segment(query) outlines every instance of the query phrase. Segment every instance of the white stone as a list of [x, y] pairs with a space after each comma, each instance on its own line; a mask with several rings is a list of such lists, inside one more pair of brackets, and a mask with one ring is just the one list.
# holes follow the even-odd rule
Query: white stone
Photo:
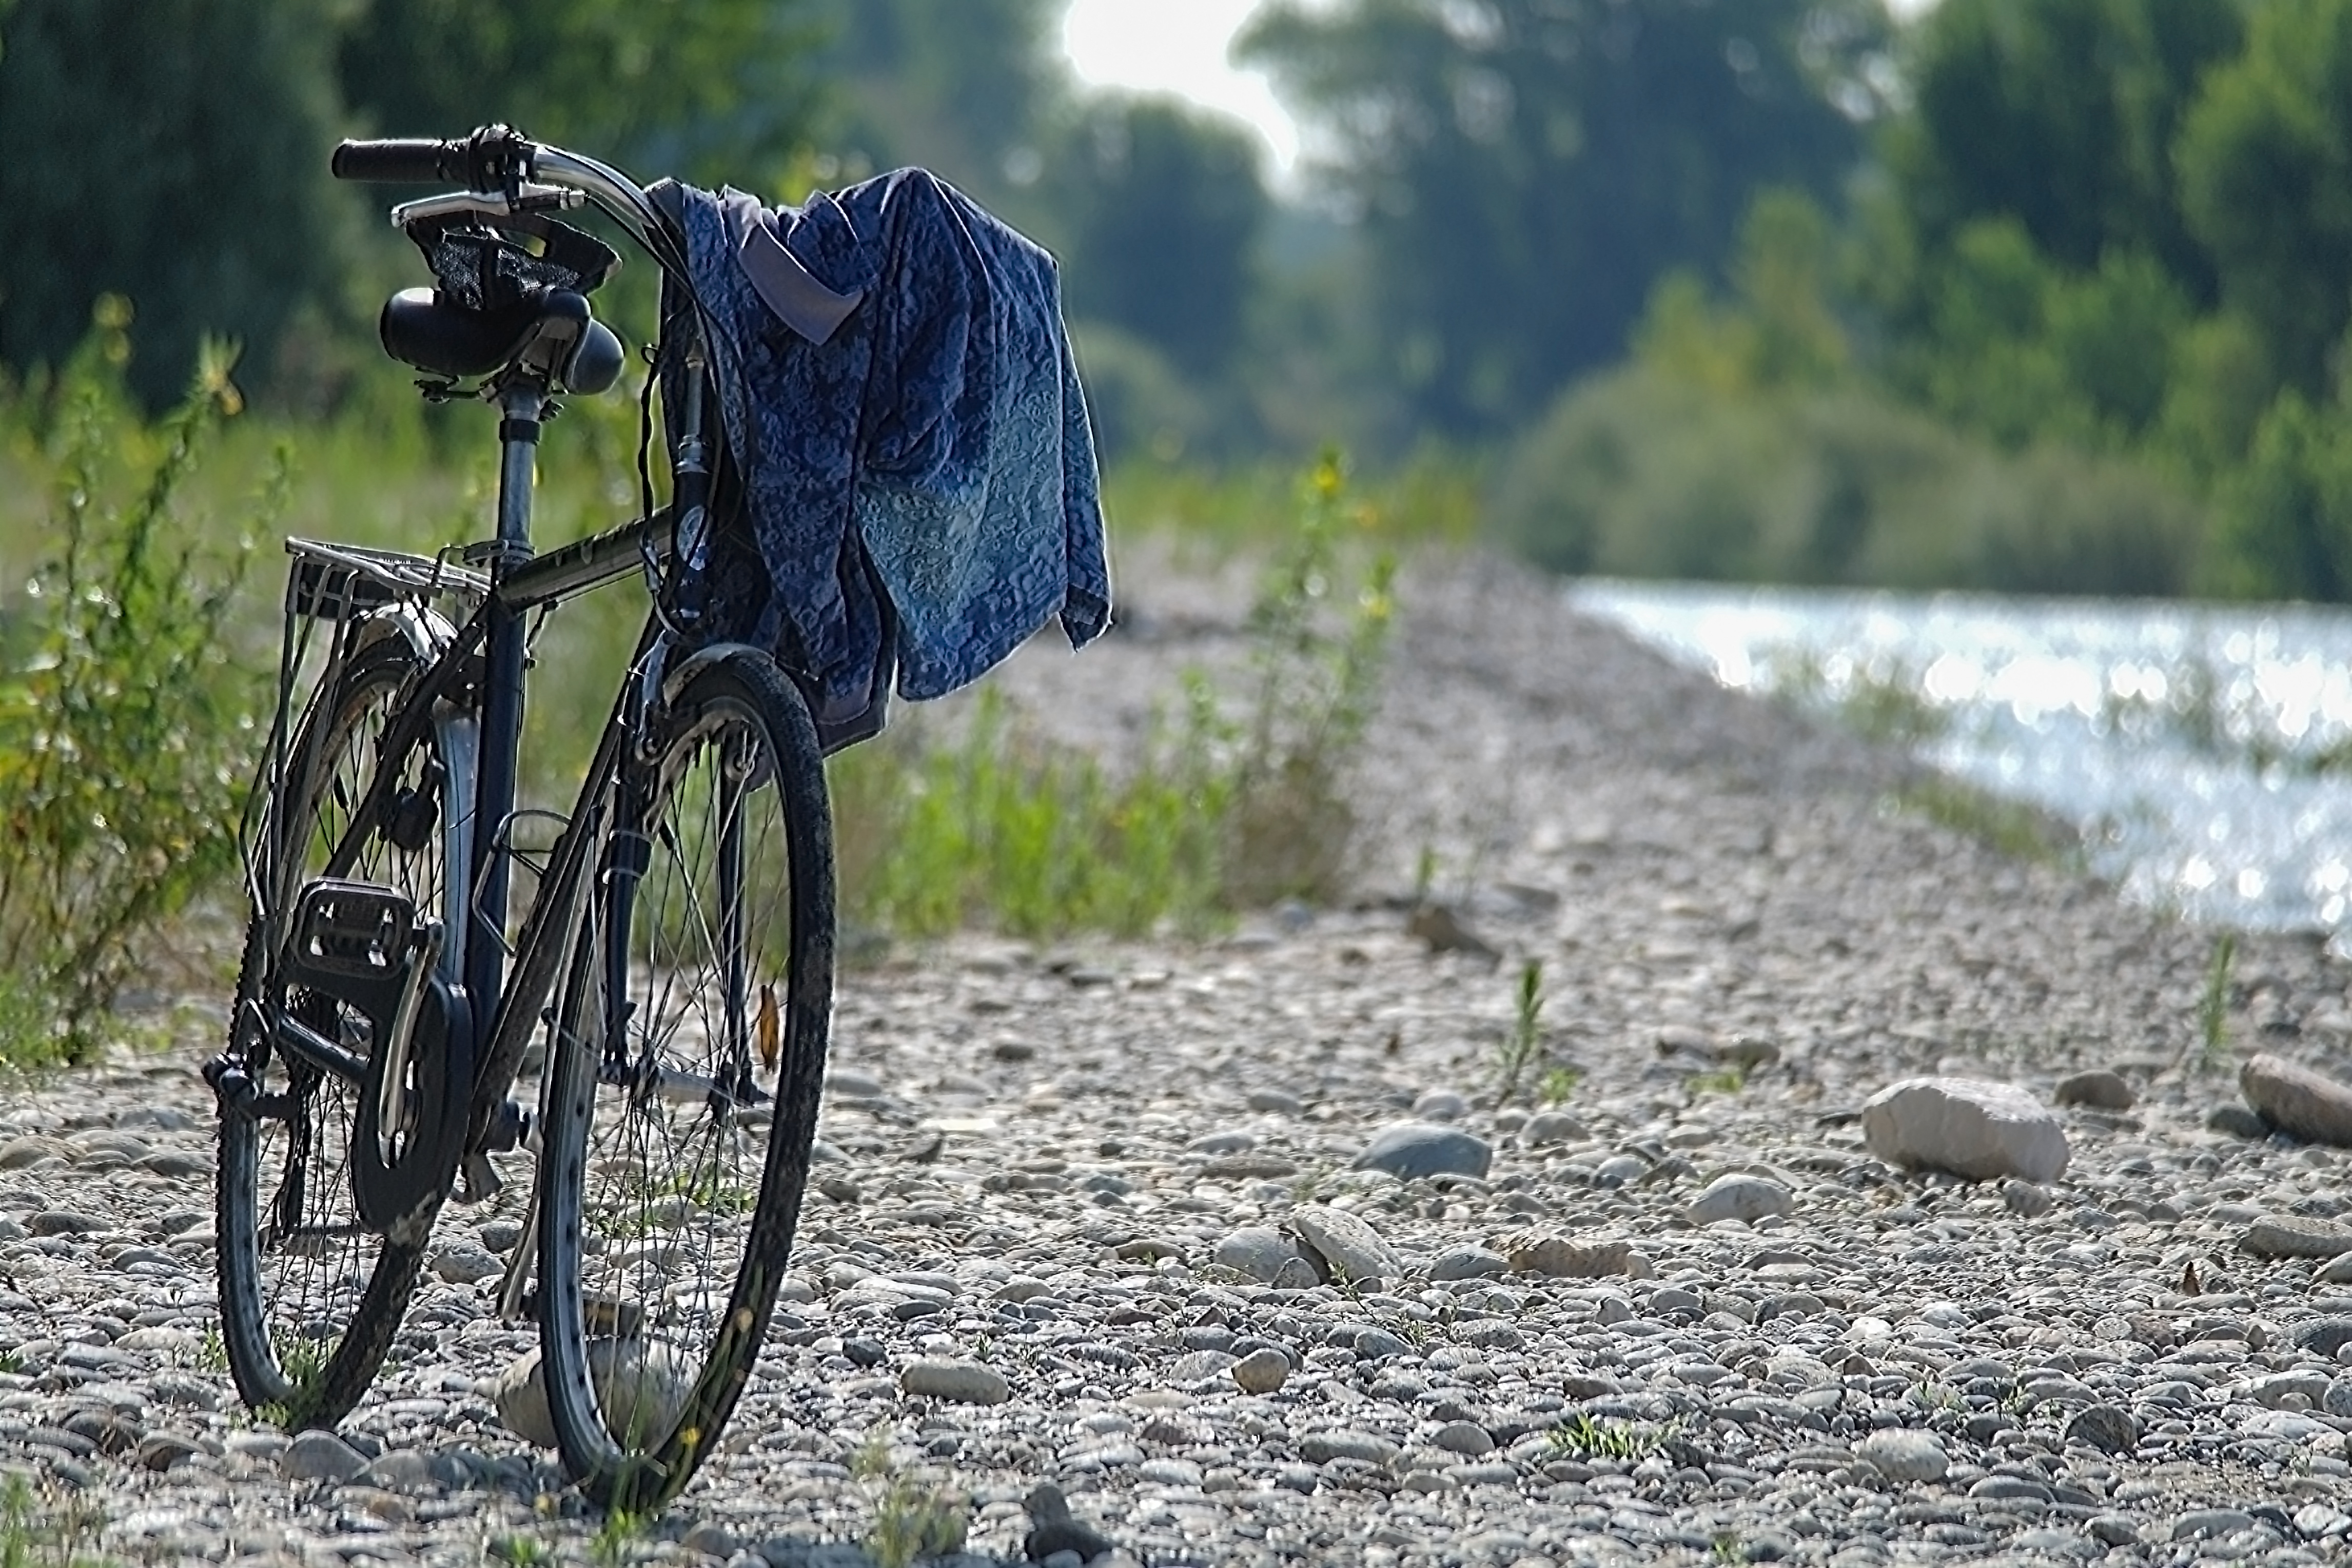
[[1265, 1226], [1245, 1226], [1228, 1234], [1217, 1244], [1213, 1257], [1218, 1265], [1235, 1270], [1262, 1283], [1274, 1284], [1280, 1281], [1286, 1264], [1305, 1264], [1297, 1247], [1278, 1233]]
[[1354, 1282], [1398, 1280], [1404, 1272], [1401, 1260], [1384, 1239], [1363, 1219], [1348, 1212], [1324, 1205], [1306, 1205], [1296, 1208], [1288, 1218], [1304, 1247], [1321, 1259], [1326, 1268], [1335, 1277], [1343, 1276]]
[[954, 1402], [979, 1405], [1003, 1404], [1011, 1395], [1007, 1380], [992, 1368], [972, 1361], [925, 1360], [909, 1363], [901, 1373], [900, 1384], [903, 1392]]
[[1874, 1432], [1859, 1445], [1856, 1455], [1889, 1480], [1902, 1482], [1934, 1482], [1943, 1479], [1949, 1467], [1947, 1454], [1936, 1437], [1927, 1433], [1900, 1428], [1891, 1428]]
[[2036, 1183], [2053, 1182], [2066, 1168], [2070, 1152], [2063, 1126], [2056, 1115], [2023, 1090], [2009, 1084], [1959, 1078], [1932, 1077], [1906, 1079], [1881, 1090], [1864, 1106], [1863, 1129], [1871, 1153], [1895, 1165], [1939, 1170], [1974, 1181], [2012, 1176]]
[[1793, 1208], [1793, 1195], [1779, 1183], [1759, 1176], [1734, 1173], [1718, 1177], [1693, 1200], [1685, 1212], [1693, 1224], [1704, 1226], [1726, 1220], [1750, 1222], [1765, 1216], [1788, 1215]]

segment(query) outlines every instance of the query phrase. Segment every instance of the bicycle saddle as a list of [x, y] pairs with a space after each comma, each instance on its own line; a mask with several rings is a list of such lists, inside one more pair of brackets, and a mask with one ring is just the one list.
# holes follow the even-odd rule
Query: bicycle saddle
[[525, 363], [548, 374], [551, 385], [580, 395], [600, 394], [615, 383], [624, 368], [625, 353], [616, 336], [593, 318], [586, 300], [576, 291], [554, 288], [493, 310], [468, 310], [428, 288], [400, 289], [386, 301], [378, 323], [382, 344], [392, 357], [428, 373], [456, 378], [488, 374], [511, 363]]

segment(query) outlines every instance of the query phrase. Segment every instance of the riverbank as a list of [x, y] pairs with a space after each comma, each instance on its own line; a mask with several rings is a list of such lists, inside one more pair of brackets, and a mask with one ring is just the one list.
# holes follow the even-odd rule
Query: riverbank
[[[2352, 1395], [2321, 1323], [2352, 1309], [2321, 1262], [2256, 1258], [2239, 1245], [2259, 1215], [2336, 1213], [2341, 1153], [2210, 1130], [2241, 1055], [2263, 1048], [2340, 1068], [2352, 972], [2299, 937], [2243, 938], [2213, 1043], [2201, 1011], [2215, 935], [2130, 907], [2059, 862], [2019, 862], [1890, 805], [1910, 765], [1786, 710], [1730, 694], [1562, 606], [1549, 582], [1478, 562], [1412, 573], [1386, 701], [1361, 770], [1360, 896], [1350, 908], [1285, 910], [1222, 942], [1029, 948], [974, 935], [845, 975], [823, 1164], [777, 1331], [719, 1454], [663, 1521], [600, 1536], [548, 1462], [501, 1422], [491, 1383], [533, 1340], [495, 1320], [479, 1285], [436, 1278], [421, 1290], [382, 1384], [337, 1439], [288, 1439], [239, 1415], [211, 1345], [210, 1139], [196, 1039], [8, 1095], [0, 1132], [0, 1458], [41, 1478], [49, 1521], [84, 1518], [112, 1558], [322, 1563], [604, 1560], [851, 1564], [882, 1513], [942, 1489], [970, 1500], [970, 1558], [1019, 1559], [1029, 1489], [1048, 1479], [1130, 1560], [1151, 1564], [1820, 1561], [1851, 1565], [2019, 1558], [2318, 1561], [2352, 1528]], [[1855, 1114], [1879, 1088], [1916, 1072], [2013, 1082], [2047, 1105], [2062, 1076], [2115, 1071], [2135, 1103], [2061, 1110], [2072, 1163], [2032, 1194], [1895, 1170], [1864, 1148]], [[1003, 674], [1016, 699], [1070, 734], [1116, 746], [1187, 664], [1232, 658], [1241, 633], [1234, 595], [1130, 571], [1131, 628], [1075, 659], [1040, 642]], [[1486, 1147], [1487, 1174], [1408, 1181], [1351, 1167], [1384, 1126], [1448, 1126]], [[1549, 1108], [1492, 1102], [1528, 963], [1542, 965], [1531, 1079], [1565, 1094]], [[1368, 1247], [1381, 1288], [1308, 1285], [1282, 1268], [1300, 1237]], [[492, 1207], [444, 1218], [452, 1263], [511, 1237], [513, 1187]], [[1692, 1205], [1723, 1174], [1752, 1176], [1786, 1194], [1748, 1221]], [[1549, 1239], [1605, 1245], [1586, 1279], [1510, 1269]], [[985, 1405], [906, 1392], [916, 1363], [968, 1363]], [[1403, 905], [1418, 879], [1457, 917], [1413, 928]]]

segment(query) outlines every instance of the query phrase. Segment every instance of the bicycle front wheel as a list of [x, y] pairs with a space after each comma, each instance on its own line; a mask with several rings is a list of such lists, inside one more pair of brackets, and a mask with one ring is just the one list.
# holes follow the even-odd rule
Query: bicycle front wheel
[[651, 1511], [676, 1495], [712, 1447], [750, 1373], [772, 1309], [805, 1188], [822, 1080], [833, 984], [834, 895], [831, 826], [819, 744], [803, 700], [765, 657], [741, 652], [693, 675], [662, 713], [651, 758], [616, 764], [603, 820], [610, 826], [551, 1010], [541, 1173], [541, 1308], [543, 1363], [551, 1415], [567, 1467], [599, 1504]]
[[[364, 1053], [377, 1046], [355, 1037], [354, 1016], [331, 997], [289, 984], [284, 975], [286, 928], [292, 902], [308, 879], [329, 872], [403, 891], [426, 915], [449, 918], [453, 888], [462, 889], [463, 773], [446, 753], [462, 740], [436, 723], [398, 757], [385, 755], [386, 739], [423, 665], [405, 639], [394, 635], [363, 648], [313, 700], [297, 730], [289, 771], [265, 805], [258, 834], [263, 854], [224, 1065], [240, 1073], [249, 1094], [222, 1102], [216, 1180], [217, 1263], [225, 1352], [244, 1402], [290, 1428], [332, 1425], [357, 1403], [379, 1370], [416, 1283], [426, 1226], [397, 1241], [366, 1226], [356, 1212], [352, 1172], [361, 1087], [275, 1047], [275, 1020], [288, 1015], [315, 1036]], [[386, 791], [370, 795], [379, 768], [395, 770]]]

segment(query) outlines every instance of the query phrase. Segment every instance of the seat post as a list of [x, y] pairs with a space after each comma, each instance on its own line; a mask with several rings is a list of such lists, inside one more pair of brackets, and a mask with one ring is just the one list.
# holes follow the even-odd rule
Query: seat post
[[[515, 805], [517, 763], [523, 714], [524, 635], [520, 613], [499, 601], [494, 593], [486, 609], [485, 685], [472, 862], [478, 875], [470, 909], [464, 976], [472, 1009], [477, 1047], [485, 1044], [502, 982], [509, 869], [499, 838]], [[530, 525], [537, 449], [547, 397], [544, 387], [520, 377], [499, 390], [501, 460], [496, 536], [487, 563], [494, 590], [508, 574], [531, 559]]]

